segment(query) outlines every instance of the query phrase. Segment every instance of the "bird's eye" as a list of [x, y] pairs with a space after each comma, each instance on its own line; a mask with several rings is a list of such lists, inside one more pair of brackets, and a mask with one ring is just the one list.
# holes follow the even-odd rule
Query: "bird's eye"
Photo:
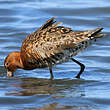
[[7, 61], [6, 65], [7, 67], [9, 63]]

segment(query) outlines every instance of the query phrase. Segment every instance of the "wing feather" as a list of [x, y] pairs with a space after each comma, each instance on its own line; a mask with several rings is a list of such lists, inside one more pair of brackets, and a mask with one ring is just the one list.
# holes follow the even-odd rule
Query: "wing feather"
[[[33, 65], [33, 69], [35, 67], [44, 67], [48, 65], [48, 61], [49, 62], [53, 64], [61, 63], [62, 62], [69, 59], [71, 56], [75, 55], [80, 51], [86, 48], [91, 40], [92, 37], [95, 38], [94, 36], [99, 36], [98, 33], [99, 32], [103, 29], [102, 28], [98, 28], [94, 30], [90, 31], [72, 31], [72, 29], [67, 27], [60, 26], [56, 26], [62, 23], [61, 22], [55, 23], [57, 21], [54, 21], [55, 17], [54, 17], [49, 20], [43, 25], [35, 32], [29, 35], [24, 41], [22, 45], [21, 52], [21, 53], [25, 54], [21, 56], [24, 56], [24, 61], [29, 63], [29, 62]], [[26, 62], [25, 64], [27, 64]]]

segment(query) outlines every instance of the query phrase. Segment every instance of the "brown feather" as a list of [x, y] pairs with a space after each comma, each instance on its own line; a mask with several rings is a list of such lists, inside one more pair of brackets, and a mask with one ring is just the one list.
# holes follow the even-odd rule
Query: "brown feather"
[[43, 67], [47, 67], [48, 65], [48, 63], [50, 63], [54, 65], [58, 63], [61, 63], [67, 60], [71, 57], [77, 54], [82, 50], [83, 50], [89, 46], [93, 39], [95, 39], [95, 36], [100, 35], [99, 33], [102, 29], [103, 28], [98, 28], [94, 30], [86, 31], [72, 31], [72, 29], [67, 27], [59, 26], [57, 26], [61, 23], [59, 22], [55, 24], [55, 20], [54, 22], [55, 17], [54, 17], [49, 20], [43, 25], [35, 32], [29, 35], [24, 41], [21, 48], [21, 57], [24, 63], [25, 68], [31, 69], [32, 68]]

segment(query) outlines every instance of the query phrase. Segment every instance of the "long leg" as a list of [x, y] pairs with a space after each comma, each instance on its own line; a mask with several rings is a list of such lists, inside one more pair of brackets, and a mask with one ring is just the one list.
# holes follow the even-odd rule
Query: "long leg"
[[50, 75], [51, 75], [50, 79], [53, 80], [54, 76], [53, 75], [52, 68], [53, 67], [49, 66]]
[[73, 61], [79, 65], [80, 65], [81, 68], [79, 72], [76, 77], [76, 78], [80, 78], [80, 76], [83, 72], [85, 68], [85, 65], [81, 63], [73, 58], [71, 58], [72, 60]]

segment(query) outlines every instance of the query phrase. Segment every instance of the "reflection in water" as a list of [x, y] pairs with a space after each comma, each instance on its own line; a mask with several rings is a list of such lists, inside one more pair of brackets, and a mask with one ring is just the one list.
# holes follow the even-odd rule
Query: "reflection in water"
[[64, 79], [60, 80], [53, 80], [45, 79], [29, 78], [23, 78], [19, 80], [20, 82], [12, 84], [11, 85], [13, 88], [13, 90], [7, 92], [6, 95], [21, 96], [30, 96], [40, 94], [49, 94], [49, 95], [51, 94], [63, 96], [67, 95], [67, 97], [70, 97], [71, 94], [72, 97], [79, 96], [77, 97], [84, 96], [84, 87], [81, 87], [81, 83], [82, 84], [85, 82], [82, 80], [68, 80]]
[[30, 78], [28, 79], [21, 79], [21, 82], [18, 84], [14, 83], [16, 84], [12, 84], [12, 85], [14, 88], [18, 88], [20, 90], [15, 91], [17, 90], [13, 91], [9, 92], [11, 93], [7, 93], [7, 95], [11, 95], [22, 96], [31, 96], [37, 94], [53, 94], [56, 92], [52, 89], [52, 85], [51, 80], [46, 80], [40, 79]]
[[[50, 104], [44, 105], [40, 108], [27, 108], [30, 110], [93, 110], [93, 108], [88, 106], [68, 106], [60, 105], [59, 107], [58, 103], [54, 103]], [[26, 107], [25, 109], [27, 109]]]
[[[27, 102], [28, 101], [31, 101], [32, 99], [33, 107], [24, 108], [24, 109], [35, 110], [53, 110], [58, 109], [62, 110], [67, 109], [78, 110], [82, 109], [91, 110], [90, 108], [92, 108], [89, 102], [84, 99], [82, 99], [85, 95], [85, 89], [84, 85], [87, 84], [91, 83], [91, 81], [79, 80], [75, 79], [73, 80], [63, 79], [57, 80], [59, 79], [53, 80], [46, 79], [28, 78], [23, 78], [21, 79], [13, 79], [13, 81], [7, 86], [11, 86], [10, 89], [11, 87], [10, 91], [7, 91], [5, 95], [10, 96], [28, 96]], [[85, 103], [83, 103], [83, 101], [80, 100], [85, 100]], [[37, 107], [35, 103], [39, 104], [37, 105]], [[14, 81], [17, 81], [15, 84]], [[32, 97], [29, 98], [29, 96], [30, 96]], [[23, 100], [25, 100], [24, 97]]]

